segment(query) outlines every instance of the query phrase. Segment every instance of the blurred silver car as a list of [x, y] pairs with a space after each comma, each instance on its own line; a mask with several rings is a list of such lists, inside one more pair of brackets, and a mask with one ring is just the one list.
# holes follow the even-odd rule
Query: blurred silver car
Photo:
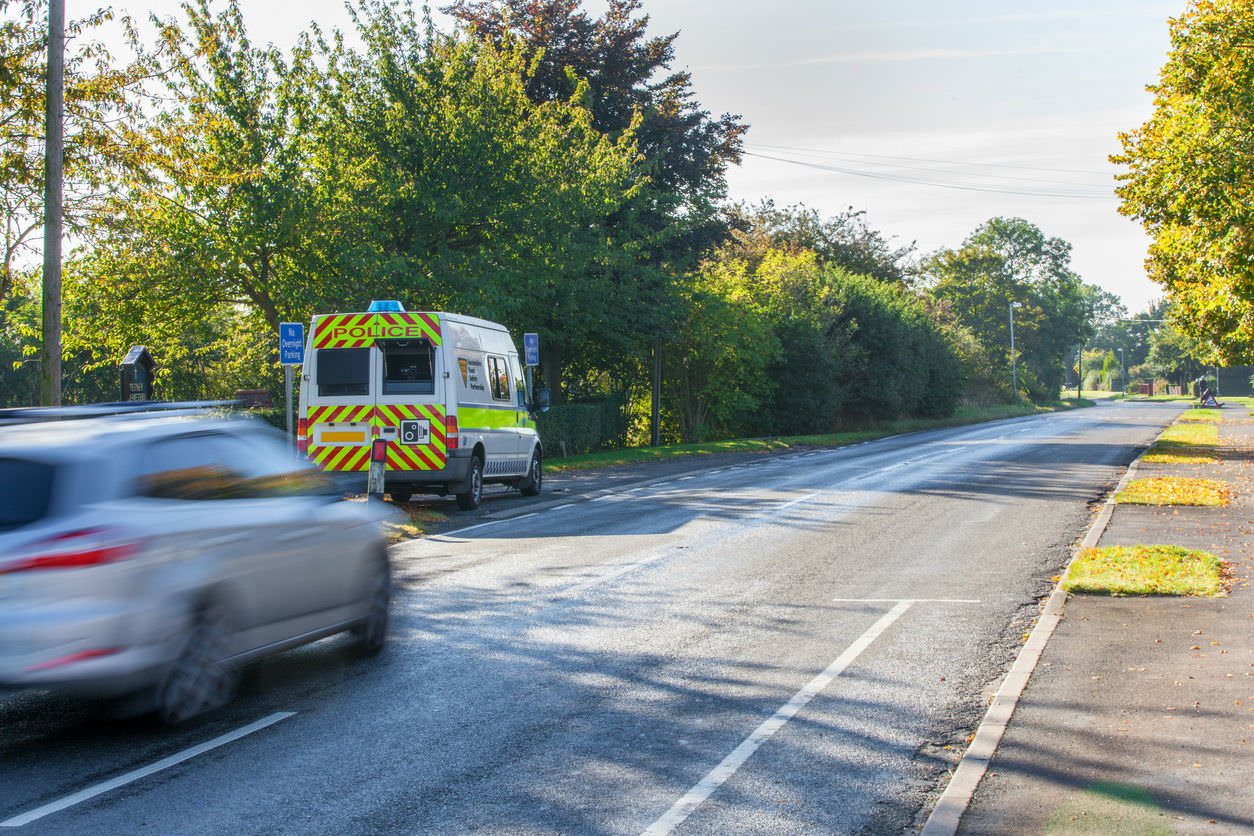
[[0, 687], [53, 688], [92, 697], [117, 698], [175, 724], [230, 701], [242, 664], [348, 629], [366, 654], [380, 651], [386, 638], [391, 576], [379, 511], [362, 502], [344, 501], [322, 474], [299, 457], [259, 420], [157, 412], [0, 426]]

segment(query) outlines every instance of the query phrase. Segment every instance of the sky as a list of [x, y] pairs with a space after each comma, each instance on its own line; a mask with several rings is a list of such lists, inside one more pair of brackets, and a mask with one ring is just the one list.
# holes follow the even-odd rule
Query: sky
[[[1144, 88], [1155, 81], [1169, 49], [1168, 19], [1185, 11], [1185, 0], [1060, 0], [1008, 3], [1003, 0], [775, 0], [642, 0], [653, 36], [678, 32], [672, 69], [690, 71], [696, 99], [713, 115], [736, 113], [748, 124], [743, 164], [728, 171], [729, 198], [751, 204], [770, 197], [780, 206], [803, 204], [829, 217], [852, 207], [896, 246], [914, 244], [917, 255], [954, 247], [992, 216], [1019, 217], [1072, 244], [1072, 267], [1083, 280], [1118, 295], [1132, 314], [1143, 311], [1163, 294], [1143, 271], [1148, 240], [1137, 223], [1118, 214], [1113, 188], [1118, 169], [1107, 158], [1120, 150], [1118, 133], [1136, 128], [1150, 116], [1153, 96]], [[298, 7], [272, 0], [242, 0], [251, 40], [289, 47], [312, 19], [325, 29], [351, 30], [341, 0], [304, 0]], [[114, 0], [114, 9], [136, 17], [177, 14], [177, 0]], [[100, 4], [86, 0], [67, 0], [67, 17], [80, 16]], [[604, 7], [594, 0], [584, 5], [594, 16]]]

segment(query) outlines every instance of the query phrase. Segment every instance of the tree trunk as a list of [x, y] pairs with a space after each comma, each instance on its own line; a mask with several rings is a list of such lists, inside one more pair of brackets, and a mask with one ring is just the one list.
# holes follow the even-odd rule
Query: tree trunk
[[561, 346], [552, 342], [546, 346], [542, 345], [541, 356], [541, 367], [543, 371], [545, 384], [550, 390], [551, 404], [556, 405], [564, 402], [561, 380], [561, 373], [563, 354]]

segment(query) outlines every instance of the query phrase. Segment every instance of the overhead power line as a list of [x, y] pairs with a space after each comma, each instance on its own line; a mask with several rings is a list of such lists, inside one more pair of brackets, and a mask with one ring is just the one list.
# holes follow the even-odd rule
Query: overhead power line
[[[1004, 181], [1010, 180], [1023, 181], [1025, 178], [1003, 178], [1001, 183], [979, 183], [954, 180], [955, 176], [962, 177], [983, 177], [988, 176], [970, 172], [937, 171], [922, 169], [936, 174], [939, 179], [922, 177], [914, 174], [900, 173], [903, 168], [918, 168], [909, 166], [891, 166], [876, 170], [848, 167], [859, 163], [855, 160], [845, 166], [793, 158], [776, 154], [766, 154], [745, 150], [744, 155], [836, 173], [907, 184], [976, 192], [1061, 199], [1092, 200], [1115, 200], [1116, 198], [1110, 190], [1100, 186], [1062, 183], [1058, 188], [1039, 187], [1029, 188]], [[1052, 181], [1033, 180], [1028, 182], [1048, 183]]]
[[767, 144], [746, 143], [747, 147], [776, 151], [794, 151], [845, 157], [862, 157], [887, 160], [902, 160], [910, 162], [924, 162], [948, 165], [1050, 172], [1079, 174], [1106, 177], [1110, 172], [1038, 166], [1028, 166], [1005, 163], [987, 163], [877, 154], [862, 153]]

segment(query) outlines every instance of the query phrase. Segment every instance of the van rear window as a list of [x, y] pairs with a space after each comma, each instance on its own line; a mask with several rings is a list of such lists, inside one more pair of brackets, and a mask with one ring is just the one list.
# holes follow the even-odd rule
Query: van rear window
[[16, 529], [40, 520], [48, 515], [52, 494], [55, 470], [51, 464], [19, 459], [0, 459], [0, 531]]
[[322, 397], [369, 395], [369, 348], [320, 349], [317, 354], [317, 382], [318, 395]]
[[434, 394], [433, 349], [428, 340], [381, 340], [376, 343], [382, 348], [384, 360], [383, 394]]

